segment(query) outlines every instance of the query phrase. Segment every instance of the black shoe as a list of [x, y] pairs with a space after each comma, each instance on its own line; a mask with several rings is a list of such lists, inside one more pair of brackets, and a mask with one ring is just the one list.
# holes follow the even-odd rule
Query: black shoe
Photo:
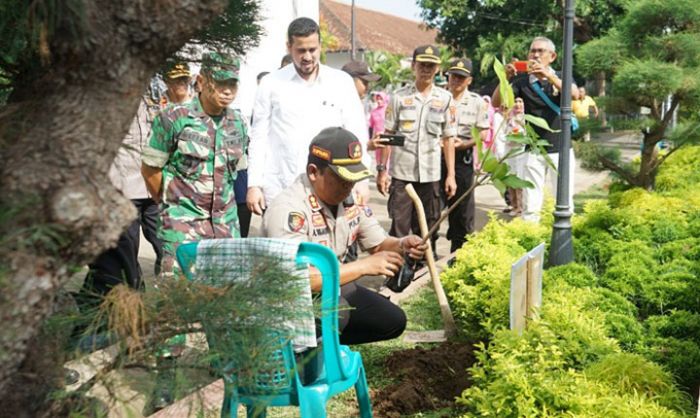
[[80, 375], [76, 370], [67, 368], [64, 367], [64, 382], [66, 386], [68, 386], [76, 384], [80, 379]]

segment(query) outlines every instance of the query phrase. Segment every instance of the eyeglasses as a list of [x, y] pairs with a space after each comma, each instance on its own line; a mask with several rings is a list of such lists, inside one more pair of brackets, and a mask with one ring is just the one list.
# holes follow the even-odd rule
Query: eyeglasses
[[532, 54], [537, 54], [542, 55], [547, 52], [547, 53], [551, 51], [548, 50], [543, 48], [531, 48], [529, 52]]

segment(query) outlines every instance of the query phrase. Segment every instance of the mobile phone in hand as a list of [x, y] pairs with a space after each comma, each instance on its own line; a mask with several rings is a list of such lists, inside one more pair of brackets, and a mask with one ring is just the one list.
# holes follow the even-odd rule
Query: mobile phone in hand
[[528, 61], [514, 61], [513, 64], [515, 68], [518, 73], [527, 73], [530, 67], [530, 62]]
[[381, 143], [385, 145], [396, 146], [404, 146], [405, 136], [400, 134], [380, 134]]

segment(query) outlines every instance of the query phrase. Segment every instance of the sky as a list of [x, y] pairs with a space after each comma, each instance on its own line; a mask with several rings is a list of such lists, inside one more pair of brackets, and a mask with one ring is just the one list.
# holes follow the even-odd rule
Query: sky
[[[416, 3], [416, 0], [355, 0], [355, 5], [367, 9], [379, 11], [389, 14], [413, 20], [420, 21], [420, 9]], [[350, 4], [352, 0], [335, 0], [344, 3]]]

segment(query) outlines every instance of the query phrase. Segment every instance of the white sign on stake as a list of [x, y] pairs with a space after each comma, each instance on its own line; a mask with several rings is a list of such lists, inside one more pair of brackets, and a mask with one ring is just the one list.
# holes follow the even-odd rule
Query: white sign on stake
[[518, 331], [519, 334], [526, 328], [527, 320], [537, 314], [542, 302], [542, 277], [543, 273], [545, 244], [541, 243], [514, 263], [511, 269], [510, 314], [510, 329]]

